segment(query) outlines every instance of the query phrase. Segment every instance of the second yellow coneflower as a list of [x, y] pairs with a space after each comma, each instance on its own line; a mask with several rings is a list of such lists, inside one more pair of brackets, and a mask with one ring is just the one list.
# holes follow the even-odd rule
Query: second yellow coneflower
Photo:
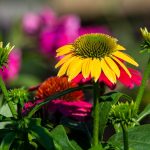
[[82, 73], [83, 77], [85, 78], [89, 77], [89, 75], [93, 78], [95, 82], [98, 80], [102, 72], [103, 72], [108, 79], [114, 84], [115, 84], [117, 80], [120, 76], [120, 67], [124, 69], [124, 71], [129, 75], [127, 76], [131, 77], [131, 74], [127, 68], [122, 61], [122, 60], [127, 62], [133, 65], [138, 66], [137, 62], [135, 62], [133, 58], [126, 54], [121, 51], [125, 51], [125, 48], [117, 43], [117, 39], [114, 38], [108, 35], [95, 33], [97, 34], [87, 34], [83, 35], [78, 38], [71, 44], [66, 45], [61, 47], [57, 50], [57, 57], [62, 56], [64, 57], [56, 64], [56, 68], [61, 66], [61, 67], [58, 73], [58, 76], [62, 76], [66, 74], [67, 75], [69, 80], [71, 80], [76, 77], [79, 73]]

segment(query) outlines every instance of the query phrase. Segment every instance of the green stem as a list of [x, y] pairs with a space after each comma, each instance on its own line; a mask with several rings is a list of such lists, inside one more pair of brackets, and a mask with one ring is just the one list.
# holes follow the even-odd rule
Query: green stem
[[143, 96], [146, 85], [146, 83], [150, 73], [150, 59], [149, 57], [148, 63], [144, 71], [144, 73], [141, 85], [138, 92], [135, 102], [135, 108], [137, 112], [139, 109], [140, 104]]
[[0, 78], [0, 86], [1, 88], [3, 93], [8, 105], [13, 116], [13, 117], [17, 119], [17, 113], [14, 107], [14, 105], [12, 101], [9, 101], [8, 97], [8, 93], [4, 82], [1, 76]]
[[93, 111], [93, 118], [94, 116], [93, 121], [93, 144], [92, 142], [93, 146], [94, 146], [98, 145], [99, 141], [99, 91], [100, 93], [99, 89], [99, 85], [97, 81], [95, 84], [94, 82], [93, 91], [94, 98]]
[[125, 125], [121, 123], [121, 125], [123, 133], [123, 138], [124, 146], [124, 150], [129, 150], [128, 137], [128, 133], [127, 129]]

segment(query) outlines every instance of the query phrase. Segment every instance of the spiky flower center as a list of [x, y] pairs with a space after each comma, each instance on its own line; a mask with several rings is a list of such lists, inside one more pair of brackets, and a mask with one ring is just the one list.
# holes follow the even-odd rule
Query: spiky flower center
[[75, 41], [73, 45], [75, 49], [74, 50], [75, 55], [79, 56], [83, 58], [100, 58], [98, 59], [104, 58], [104, 57], [109, 55], [116, 50], [117, 43], [117, 39], [116, 39], [104, 34], [100, 34], [96, 33], [97, 34], [86, 34], [82, 36], [81, 36]]

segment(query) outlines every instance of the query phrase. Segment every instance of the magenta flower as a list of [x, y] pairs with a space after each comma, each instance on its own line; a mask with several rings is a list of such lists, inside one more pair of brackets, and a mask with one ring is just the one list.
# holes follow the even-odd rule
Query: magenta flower
[[84, 101], [75, 101], [69, 102], [61, 100], [57, 99], [59, 100], [54, 100], [48, 104], [45, 108], [47, 110], [48, 114], [52, 114], [58, 112], [67, 117], [68, 117], [78, 120], [83, 121], [89, 118], [90, 114], [91, 114], [92, 104], [88, 102]]
[[80, 27], [80, 20], [77, 16], [73, 15], [67, 15], [69, 16], [64, 16], [58, 19], [57, 18], [57, 23], [52, 27], [48, 26], [42, 30], [39, 37], [39, 41], [41, 52], [44, 54], [49, 54], [49, 52], [52, 56], [56, 54], [55, 51], [58, 47], [64, 45], [73, 41], [78, 35], [78, 31]]
[[8, 66], [2, 70], [0, 70], [0, 74], [5, 81], [7, 81], [14, 80], [18, 75], [20, 70], [21, 64], [21, 53], [20, 51], [15, 49], [15, 50], [12, 51], [9, 56], [8, 62]]
[[54, 28], [57, 22], [57, 17], [56, 13], [51, 9], [48, 8], [44, 9], [44, 10], [40, 12], [39, 17], [41, 21], [42, 27], [43, 28], [47, 28], [45, 27], [50, 28]]

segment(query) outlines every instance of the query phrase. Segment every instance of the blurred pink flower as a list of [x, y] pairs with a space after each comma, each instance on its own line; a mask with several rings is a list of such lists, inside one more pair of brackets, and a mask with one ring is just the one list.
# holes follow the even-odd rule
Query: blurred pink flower
[[78, 31], [80, 27], [80, 20], [77, 16], [73, 15], [67, 15], [69, 16], [64, 16], [58, 19], [57, 18], [57, 23], [54, 25], [56, 26], [44, 28], [41, 32], [39, 36], [39, 42], [42, 54], [51, 54], [52, 56], [55, 55], [55, 50], [60, 46], [64, 45], [73, 41], [78, 35]]
[[41, 24], [41, 22], [40, 17], [36, 14], [32, 13], [28, 13], [23, 17], [22, 26], [25, 33], [33, 35], [33, 34], [37, 33], [37, 30], [38, 32]]
[[51, 9], [47, 8], [44, 9], [44, 10], [39, 13], [39, 17], [41, 21], [41, 23], [43, 27], [43, 28], [50, 27], [48, 28], [53, 28], [57, 22], [57, 16], [55, 12]]
[[15, 79], [19, 73], [21, 65], [21, 52], [19, 50], [15, 49], [10, 53], [8, 61], [8, 66], [2, 70], [0, 70], [0, 74], [3, 78], [5, 81], [9, 81]]

